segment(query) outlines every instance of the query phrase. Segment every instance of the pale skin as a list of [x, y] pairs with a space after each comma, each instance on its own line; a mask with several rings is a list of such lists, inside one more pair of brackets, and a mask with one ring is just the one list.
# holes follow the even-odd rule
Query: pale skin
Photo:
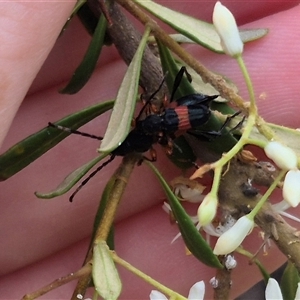
[[[117, 166], [119, 159], [107, 167], [80, 192], [72, 204], [68, 202], [69, 194], [53, 200], [39, 200], [32, 194], [37, 190], [43, 192], [54, 188], [69, 172], [95, 156], [98, 143], [81, 137], [72, 137], [23, 171], [1, 185], [1, 240], [0, 263], [1, 267], [0, 294], [3, 299], [15, 299], [79, 268], [84, 257], [94, 216], [102, 189], [110, 175]], [[89, 83], [77, 96], [58, 95], [57, 91], [70, 76], [83, 54], [88, 41], [87, 35], [76, 20], [65, 36], [59, 39], [33, 85], [33, 81], [50, 52], [61, 29], [73, 6], [74, 2], [16, 3], [1, 3], [0, 18], [1, 35], [0, 60], [1, 64], [0, 143], [2, 152], [19, 140], [46, 126], [49, 121], [55, 121], [90, 104], [114, 98], [126, 68], [116, 53], [106, 48], [96, 72]], [[116, 229], [116, 248], [119, 255], [151, 276], [185, 295], [192, 284], [200, 280], [208, 281], [214, 275], [214, 271], [197, 262], [194, 258], [185, 256], [182, 240], [170, 246], [170, 242], [177, 232], [177, 227], [169, 224], [168, 216], [161, 209], [163, 194], [153, 175], [145, 166], [136, 168], [119, 211]], [[248, 8], [240, 2], [223, 2], [236, 14], [239, 23], [247, 23], [261, 17], [262, 9], [265, 14], [280, 13], [252, 22], [246, 28], [265, 27], [270, 28], [270, 34], [262, 40], [246, 45], [244, 57], [252, 79], [257, 97], [264, 93], [264, 100], [258, 100], [259, 112], [268, 121], [296, 128], [300, 127], [299, 114], [299, 62], [300, 45], [298, 41], [299, 13], [298, 1], [253, 3]], [[190, 51], [207, 66], [231, 78], [238, 85], [241, 95], [247, 98], [245, 86], [235, 63], [231, 58], [214, 54], [197, 47], [191, 47]], [[254, 266], [248, 266], [247, 260], [240, 260], [238, 269], [233, 273], [233, 298], [262, 278]], [[123, 284], [122, 299], [147, 299], [152, 288], [120, 268]], [[213, 5], [204, 4], [206, 11], [199, 9], [200, 1], [194, 2], [175, 3], [177, 10], [210, 20]], [[273, 247], [267, 257], [260, 257], [270, 272], [282, 264], [284, 257]], [[159, 150], [157, 166], [170, 180], [176, 171], [164, 157], [163, 151]], [[84, 128], [87, 132], [102, 135], [107, 123], [107, 117], [102, 116]], [[53, 292], [44, 298], [68, 299], [75, 284], [70, 284]], [[245, 243], [255, 252], [261, 242], [254, 233]], [[207, 298], [211, 298], [211, 292], [207, 287]], [[297, 216], [297, 209], [290, 211]], [[250, 270], [243, 273], [238, 270]], [[283, 12], [288, 7], [296, 6]], [[30, 92], [25, 96], [30, 87]]]

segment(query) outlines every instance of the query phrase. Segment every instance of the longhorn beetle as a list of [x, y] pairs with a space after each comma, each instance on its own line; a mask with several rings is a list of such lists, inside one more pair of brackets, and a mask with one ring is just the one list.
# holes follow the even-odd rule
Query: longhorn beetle
[[[129, 133], [125, 140], [114, 150], [110, 154], [110, 158], [102, 164], [86, 178], [81, 183], [73, 193], [70, 198], [70, 203], [83, 186], [97, 173], [104, 167], [114, 160], [115, 156], [124, 156], [129, 153], [135, 152], [139, 153], [143, 153], [152, 149], [153, 144], [158, 143], [168, 148], [171, 153], [172, 143], [175, 137], [175, 133], [179, 131], [186, 131], [197, 127], [206, 123], [211, 115], [211, 111], [209, 105], [212, 100], [218, 97], [218, 95], [209, 96], [200, 93], [187, 95], [175, 100], [177, 106], [173, 108], [169, 107], [165, 108], [162, 113], [152, 113], [141, 120], [141, 115], [164, 83], [164, 78], [158, 89], [151, 95], [142, 108], [135, 121], [135, 127]], [[182, 67], [176, 76], [170, 100], [170, 103], [174, 101], [174, 95], [179, 86], [184, 74], [188, 77], [189, 81], [191, 81], [190, 75], [187, 71], [185, 67]], [[57, 125], [49, 122], [48, 125], [57, 129], [99, 140], [104, 138], [97, 136]], [[223, 129], [235, 114], [226, 120], [219, 131], [206, 132], [206, 134], [216, 135], [220, 135]], [[152, 161], [156, 161], [156, 156], [153, 151], [151, 159], [143, 156], [143, 159], [147, 159]]]

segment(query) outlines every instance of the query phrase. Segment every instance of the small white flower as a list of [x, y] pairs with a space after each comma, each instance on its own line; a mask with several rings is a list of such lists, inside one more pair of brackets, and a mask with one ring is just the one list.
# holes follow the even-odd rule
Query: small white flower
[[298, 168], [297, 167], [297, 156], [295, 152], [290, 148], [276, 141], [271, 141], [266, 145], [264, 149], [266, 156], [273, 160], [278, 167], [284, 170], [289, 170]]
[[286, 175], [283, 186], [283, 197], [285, 201], [289, 203], [292, 207], [296, 207], [299, 204], [300, 200], [300, 171], [298, 170], [289, 170]]
[[283, 299], [283, 297], [279, 285], [275, 279], [271, 278], [269, 278], [267, 286], [266, 285], [265, 296], [266, 300], [279, 300]]
[[214, 218], [217, 212], [218, 200], [216, 196], [210, 193], [208, 193], [200, 205], [197, 213], [199, 221], [200, 226], [205, 226], [209, 224]]
[[205, 286], [204, 281], [200, 281], [200, 282], [195, 283], [191, 288], [189, 292], [188, 299], [191, 300], [195, 300], [199, 299], [203, 300], [204, 298], [205, 290]]
[[234, 16], [232, 14], [226, 7], [221, 4], [221, 2], [217, 1], [214, 8], [212, 20], [216, 30], [220, 37], [221, 41], [221, 45], [225, 53], [233, 57], [239, 56], [243, 51], [243, 43], [240, 37], [239, 33]]
[[217, 242], [213, 251], [214, 254], [219, 255], [225, 255], [230, 253], [234, 251], [242, 242], [252, 229], [254, 225], [254, 221], [247, 216], [249, 215], [246, 215], [237, 220], [237, 221], [231, 228], [221, 235], [217, 241]]
[[[202, 300], [204, 299], [205, 289], [205, 285], [203, 281], [202, 281], [195, 283], [190, 289], [188, 297], [189, 300]], [[163, 294], [158, 291], [154, 290], [152, 290], [150, 294], [150, 300], [168, 300], [168, 298]]]

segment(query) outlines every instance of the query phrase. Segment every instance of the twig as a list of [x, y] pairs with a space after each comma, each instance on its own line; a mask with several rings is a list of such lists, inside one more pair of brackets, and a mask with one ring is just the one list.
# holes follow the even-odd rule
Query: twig
[[[90, 264], [86, 264], [86, 265], [76, 272], [75, 273], [71, 273], [63, 277], [59, 278], [55, 280], [49, 284], [32, 293], [24, 295], [22, 299], [23, 300], [32, 300], [37, 298], [63, 285], [68, 283], [73, 280], [77, 279], [88, 274], [90, 274], [91, 270], [91, 266]], [[78, 300], [78, 299], [79, 298], [75, 299]]]

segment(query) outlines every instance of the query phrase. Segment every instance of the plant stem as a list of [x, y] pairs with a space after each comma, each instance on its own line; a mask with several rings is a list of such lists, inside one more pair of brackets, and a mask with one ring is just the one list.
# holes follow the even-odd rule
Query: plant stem
[[257, 204], [249, 214], [249, 218], [250, 217], [254, 218], [258, 212], [259, 211], [270, 196], [274, 190], [278, 185], [278, 184], [284, 176], [286, 174], [286, 170], [281, 170], [277, 177], [276, 177], [274, 181], [265, 193], [261, 198]]
[[112, 257], [114, 261], [128, 270], [134, 274], [141, 278], [166, 295], [170, 296], [172, 298], [170, 299], [182, 300], [186, 300], [188, 299], [170, 289], [160, 283], [131, 265], [127, 262], [119, 257], [115, 252], [110, 252], [112, 253]]

